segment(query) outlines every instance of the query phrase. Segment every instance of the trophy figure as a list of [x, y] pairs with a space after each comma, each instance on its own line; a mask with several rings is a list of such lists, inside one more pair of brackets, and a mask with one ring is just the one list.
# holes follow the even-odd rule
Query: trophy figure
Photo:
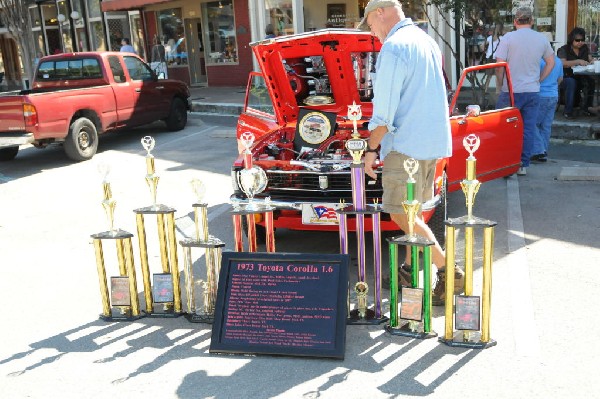
[[114, 228], [114, 212], [116, 205], [116, 201], [112, 197], [110, 182], [108, 180], [108, 176], [110, 172], [110, 167], [106, 164], [101, 164], [98, 166], [98, 170], [102, 177], [103, 193], [104, 194], [103, 198], [102, 205], [104, 209], [108, 220], [109, 230], [109, 234], [114, 237], [117, 233]]
[[[100, 164], [97, 169], [102, 177], [103, 195], [102, 205], [108, 221], [109, 231], [92, 235], [95, 250], [97, 270], [99, 279], [103, 308], [100, 318], [104, 320], [133, 320], [141, 318], [137, 290], [135, 270], [133, 262], [133, 252], [131, 242], [133, 235], [125, 231], [114, 228], [114, 211], [117, 203], [112, 197], [111, 187], [108, 178], [110, 167], [105, 164]], [[111, 277], [111, 283], [110, 296], [107, 281], [102, 240], [114, 240], [116, 244], [116, 252], [120, 275]], [[113, 313], [112, 307], [120, 309], [118, 314]]]
[[[200, 179], [194, 179], [190, 182], [197, 201], [192, 205], [194, 209], [195, 233], [195, 239], [187, 239], [179, 241], [184, 251], [184, 272], [186, 284], [187, 306], [186, 318], [191, 322], [213, 323], [214, 317], [214, 309], [216, 301], [218, 278], [220, 270], [222, 249], [225, 244], [209, 234], [207, 208], [209, 204], [202, 202], [207, 189]], [[194, 275], [192, 255], [191, 251], [193, 247], [205, 248], [206, 280], [195, 279]], [[202, 306], [197, 306], [195, 291], [196, 286], [201, 289]]]
[[[438, 340], [449, 346], [454, 346], [481, 349], [496, 345], [496, 341], [490, 338], [491, 279], [493, 252], [494, 229], [496, 222], [480, 218], [473, 215], [473, 209], [476, 195], [481, 185], [476, 176], [476, 159], [474, 155], [480, 145], [480, 138], [473, 134], [464, 137], [463, 144], [469, 155], [466, 160], [466, 177], [461, 183], [466, 202], [467, 214], [458, 218], [451, 218], [446, 221], [446, 270], [453, 270], [455, 263], [455, 246], [456, 228], [464, 227], [465, 255], [465, 280], [464, 295], [454, 295], [454, 278], [446, 278], [445, 313], [445, 334]], [[481, 297], [473, 295], [474, 228], [483, 228], [483, 265]], [[453, 327], [462, 332], [455, 335]]]
[[[352, 158], [352, 162], [350, 166], [353, 205], [349, 206], [343, 206], [343, 199], [340, 200], [340, 206], [337, 211], [339, 218], [340, 250], [341, 254], [348, 254], [348, 241], [347, 220], [348, 215], [355, 215], [356, 223], [358, 270], [358, 281], [355, 286], [357, 301], [356, 309], [349, 311], [348, 324], [378, 324], [388, 320], [383, 315], [381, 307], [381, 253], [380, 210], [378, 204], [368, 205], [366, 201], [364, 165], [362, 161], [363, 154], [367, 147], [367, 142], [360, 137], [356, 122], [362, 118], [361, 106], [354, 103], [348, 106], [348, 118], [353, 124], [353, 131], [350, 138], [346, 142], [346, 147]], [[371, 215], [373, 224], [374, 280], [374, 309], [368, 309], [367, 294], [369, 287], [366, 281], [366, 254], [365, 231], [365, 215]]]
[[141, 140], [142, 145], [147, 153], [145, 157], [146, 159], [146, 163], [147, 173], [145, 178], [147, 183], [150, 190], [151, 195], [153, 203], [154, 210], [157, 210], [159, 208], [157, 204], [157, 188], [159, 177], [155, 172], [155, 168], [154, 157], [151, 153], [155, 146], [155, 141], [153, 137], [149, 136], [144, 136]]
[[[421, 204], [415, 197], [416, 181], [414, 177], [419, 168], [418, 162], [413, 157], [404, 161], [404, 168], [408, 175], [407, 184], [407, 199], [401, 203], [408, 219], [408, 232], [403, 236], [388, 239], [390, 246], [390, 321], [385, 330], [391, 334], [423, 339], [438, 336], [431, 329], [431, 295], [432, 291], [431, 282], [431, 247], [434, 243], [414, 233], [414, 226]], [[410, 287], [400, 287], [398, 276], [398, 245], [404, 246], [410, 253], [412, 266]], [[419, 248], [423, 249], [423, 289], [419, 288]], [[399, 290], [402, 294], [399, 302], [398, 294]], [[403, 306], [398, 306], [400, 301]]]
[[256, 238], [256, 233], [255, 214], [264, 214], [265, 227], [266, 231], [266, 248], [267, 252], [275, 252], [275, 248], [273, 218], [273, 212], [275, 209], [271, 204], [270, 197], [266, 198], [263, 204], [259, 204], [254, 201], [255, 196], [265, 190], [268, 182], [268, 178], [264, 170], [257, 166], [253, 165], [253, 156], [250, 150], [255, 140], [255, 136], [250, 132], [245, 132], [240, 135], [240, 140], [245, 149], [242, 153], [243, 157], [244, 169], [238, 171], [236, 175], [237, 183], [248, 199], [248, 203], [244, 206], [237, 204], [233, 204], [233, 210], [232, 215], [233, 219], [235, 243], [235, 251], [239, 252], [243, 249], [242, 230], [242, 216], [246, 216], [249, 252], [256, 252], [257, 247]]
[[[151, 152], [155, 146], [155, 139], [150, 136], [146, 136], [141, 139], [141, 143], [146, 152], [146, 174], [145, 179], [150, 191], [152, 199], [152, 205], [144, 208], [135, 209], [141, 264], [144, 286], [144, 293], [146, 304], [145, 314], [154, 317], [177, 317], [183, 314], [182, 310], [177, 251], [177, 246], [174, 215], [176, 210], [170, 207], [157, 203], [157, 187], [159, 178], [155, 170], [155, 159]], [[148, 249], [146, 240], [145, 215], [156, 215], [156, 220], [162, 273], [154, 273], [151, 280], [148, 258]], [[162, 304], [162, 310], [156, 309], [155, 304]]]

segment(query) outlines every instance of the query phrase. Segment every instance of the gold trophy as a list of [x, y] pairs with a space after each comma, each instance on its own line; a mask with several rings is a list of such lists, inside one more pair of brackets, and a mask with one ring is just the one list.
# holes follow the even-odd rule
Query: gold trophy
[[[184, 271], [186, 284], [187, 302], [186, 318], [191, 322], [197, 322], [212, 323], [214, 319], [214, 313], [221, 262], [222, 249], [226, 244], [209, 234], [208, 225], [207, 203], [202, 202], [207, 189], [202, 181], [194, 178], [191, 182], [192, 189], [196, 196], [197, 201], [193, 205], [194, 209], [195, 239], [187, 239], [179, 241], [184, 251]], [[194, 276], [193, 263], [191, 249], [195, 247], [205, 248], [206, 280], [196, 280]], [[201, 290], [202, 310], [197, 305], [195, 291], [196, 286]]]
[[[155, 146], [155, 140], [150, 136], [146, 136], [141, 139], [141, 143], [146, 152], [146, 173], [145, 180], [149, 187], [153, 202], [151, 206], [135, 209], [140, 252], [141, 266], [144, 284], [144, 293], [146, 304], [145, 313], [150, 316], [163, 317], [177, 317], [183, 314], [181, 300], [175, 228], [174, 209], [157, 203], [156, 196], [159, 178], [155, 171], [155, 159], [151, 152]], [[153, 273], [153, 280], [151, 284], [144, 216], [149, 214], [156, 215], [159, 246], [162, 269], [162, 273]], [[154, 308], [155, 303], [163, 304], [162, 311]]]
[[153, 137], [149, 136], [144, 136], [141, 141], [143, 147], [147, 153], [145, 157], [146, 159], [146, 165], [147, 173], [145, 178], [151, 193], [154, 211], [158, 209], [157, 202], [157, 188], [159, 177], [155, 172], [155, 159], [151, 152], [155, 146], [155, 141]]
[[[96, 263], [99, 280], [103, 311], [100, 315], [101, 319], [110, 321], [115, 320], [134, 320], [140, 318], [140, 308], [137, 293], [136, 275], [133, 260], [133, 251], [131, 242], [132, 234], [122, 230], [114, 228], [114, 211], [117, 203], [112, 197], [111, 187], [108, 178], [110, 170], [109, 166], [105, 164], [98, 165], [98, 170], [102, 177], [103, 197], [102, 204], [108, 220], [109, 230], [92, 235], [96, 258]], [[110, 296], [107, 283], [105, 262], [102, 243], [103, 240], [115, 240], [117, 252], [117, 258], [119, 270], [119, 276], [111, 277], [111, 285]], [[112, 307], [119, 308], [119, 312], [113, 312]]]
[[[496, 345], [496, 341], [490, 338], [490, 332], [491, 288], [494, 229], [496, 222], [480, 218], [473, 215], [473, 209], [475, 198], [481, 184], [476, 177], [476, 159], [473, 155], [480, 145], [480, 139], [472, 133], [463, 140], [463, 144], [469, 155], [466, 168], [466, 178], [460, 183], [466, 200], [467, 216], [446, 220], [446, 270], [454, 270], [455, 260], [455, 240], [457, 227], [463, 227], [465, 231], [465, 295], [454, 295], [454, 278], [446, 278], [445, 313], [445, 332], [444, 337], [440, 337], [439, 341], [451, 346], [479, 349], [487, 348]], [[473, 295], [474, 228], [483, 228], [483, 277], [481, 297]], [[461, 332], [455, 335], [454, 327]]]

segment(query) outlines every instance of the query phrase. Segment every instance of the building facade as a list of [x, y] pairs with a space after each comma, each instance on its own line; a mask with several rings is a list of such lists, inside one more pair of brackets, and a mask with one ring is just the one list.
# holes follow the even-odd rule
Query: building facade
[[[264, 39], [268, 30], [277, 35], [300, 33], [325, 28], [354, 28], [362, 17], [368, 0], [334, 0], [333, 4], [320, 0], [65, 0], [36, 0], [29, 9], [29, 17], [34, 35], [36, 54], [43, 55], [65, 52], [119, 50], [122, 37], [128, 37], [139, 55], [149, 61], [153, 42], [160, 42], [165, 48], [169, 77], [180, 79], [191, 85], [226, 86], [246, 85], [248, 73], [255, 68], [249, 43]], [[568, 32], [575, 26], [583, 26], [589, 34], [588, 40], [593, 51], [597, 51], [600, 26], [600, 10], [595, 7], [595, 0], [521, 0], [514, 5], [528, 5], [534, 9], [535, 29], [544, 32], [556, 48], [565, 43]], [[452, 59], [444, 40], [461, 55], [463, 67], [477, 63], [480, 42], [493, 23], [503, 19], [506, 27], [512, 27], [511, 13], [494, 10], [481, 10], [481, 15], [475, 26], [466, 26], [471, 36], [464, 40], [456, 37], [441, 17], [431, 10], [432, 21], [429, 21], [416, 2], [403, 2], [405, 13], [433, 36], [444, 51], [447, 61], [448, 76], [455, 80], [460, 68]], [[23, 69], [14, 54], [17, 50], [7, 31], [0, 26], [1, 72], [5, 72], [5, 80], [19, 81]]]

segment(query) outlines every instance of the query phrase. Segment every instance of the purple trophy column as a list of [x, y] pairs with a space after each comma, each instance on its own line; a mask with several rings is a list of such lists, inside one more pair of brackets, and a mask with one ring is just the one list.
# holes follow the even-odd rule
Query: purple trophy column
[[373, 233], [373, 240], [374, 262], [375, 290], [374, 294], [375, 304], [375, 318], [381, 318], [382, 313], [381, 304], [381, 241], [380, 218], [380, 213], [372, 213]]
[[[355, 211], [364, 211], [366, 207], [364, 184], [365, 180], [364, 173], [364, 166], [361, 164], [351, 164], [351, 175], [353, 202]], [[364, 214], [360, 213], [356, 213], [356, 227], [358, 256], [358, 273], [359, 281], [365, 281], [366, 275], [365, 243], [364, 224]]]

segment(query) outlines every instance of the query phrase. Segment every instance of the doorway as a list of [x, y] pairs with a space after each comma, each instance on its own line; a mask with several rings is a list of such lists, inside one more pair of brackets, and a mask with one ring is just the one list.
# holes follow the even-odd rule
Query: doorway
[[204, 52], [202, 36], [201, 18], [190, 18], [184, 20], [186, 28], [185, 31], [189, 54], [188, 59], [190, 75], [190, 81], [191, 85], [207, 85], [206, 66], [204, 56]]

